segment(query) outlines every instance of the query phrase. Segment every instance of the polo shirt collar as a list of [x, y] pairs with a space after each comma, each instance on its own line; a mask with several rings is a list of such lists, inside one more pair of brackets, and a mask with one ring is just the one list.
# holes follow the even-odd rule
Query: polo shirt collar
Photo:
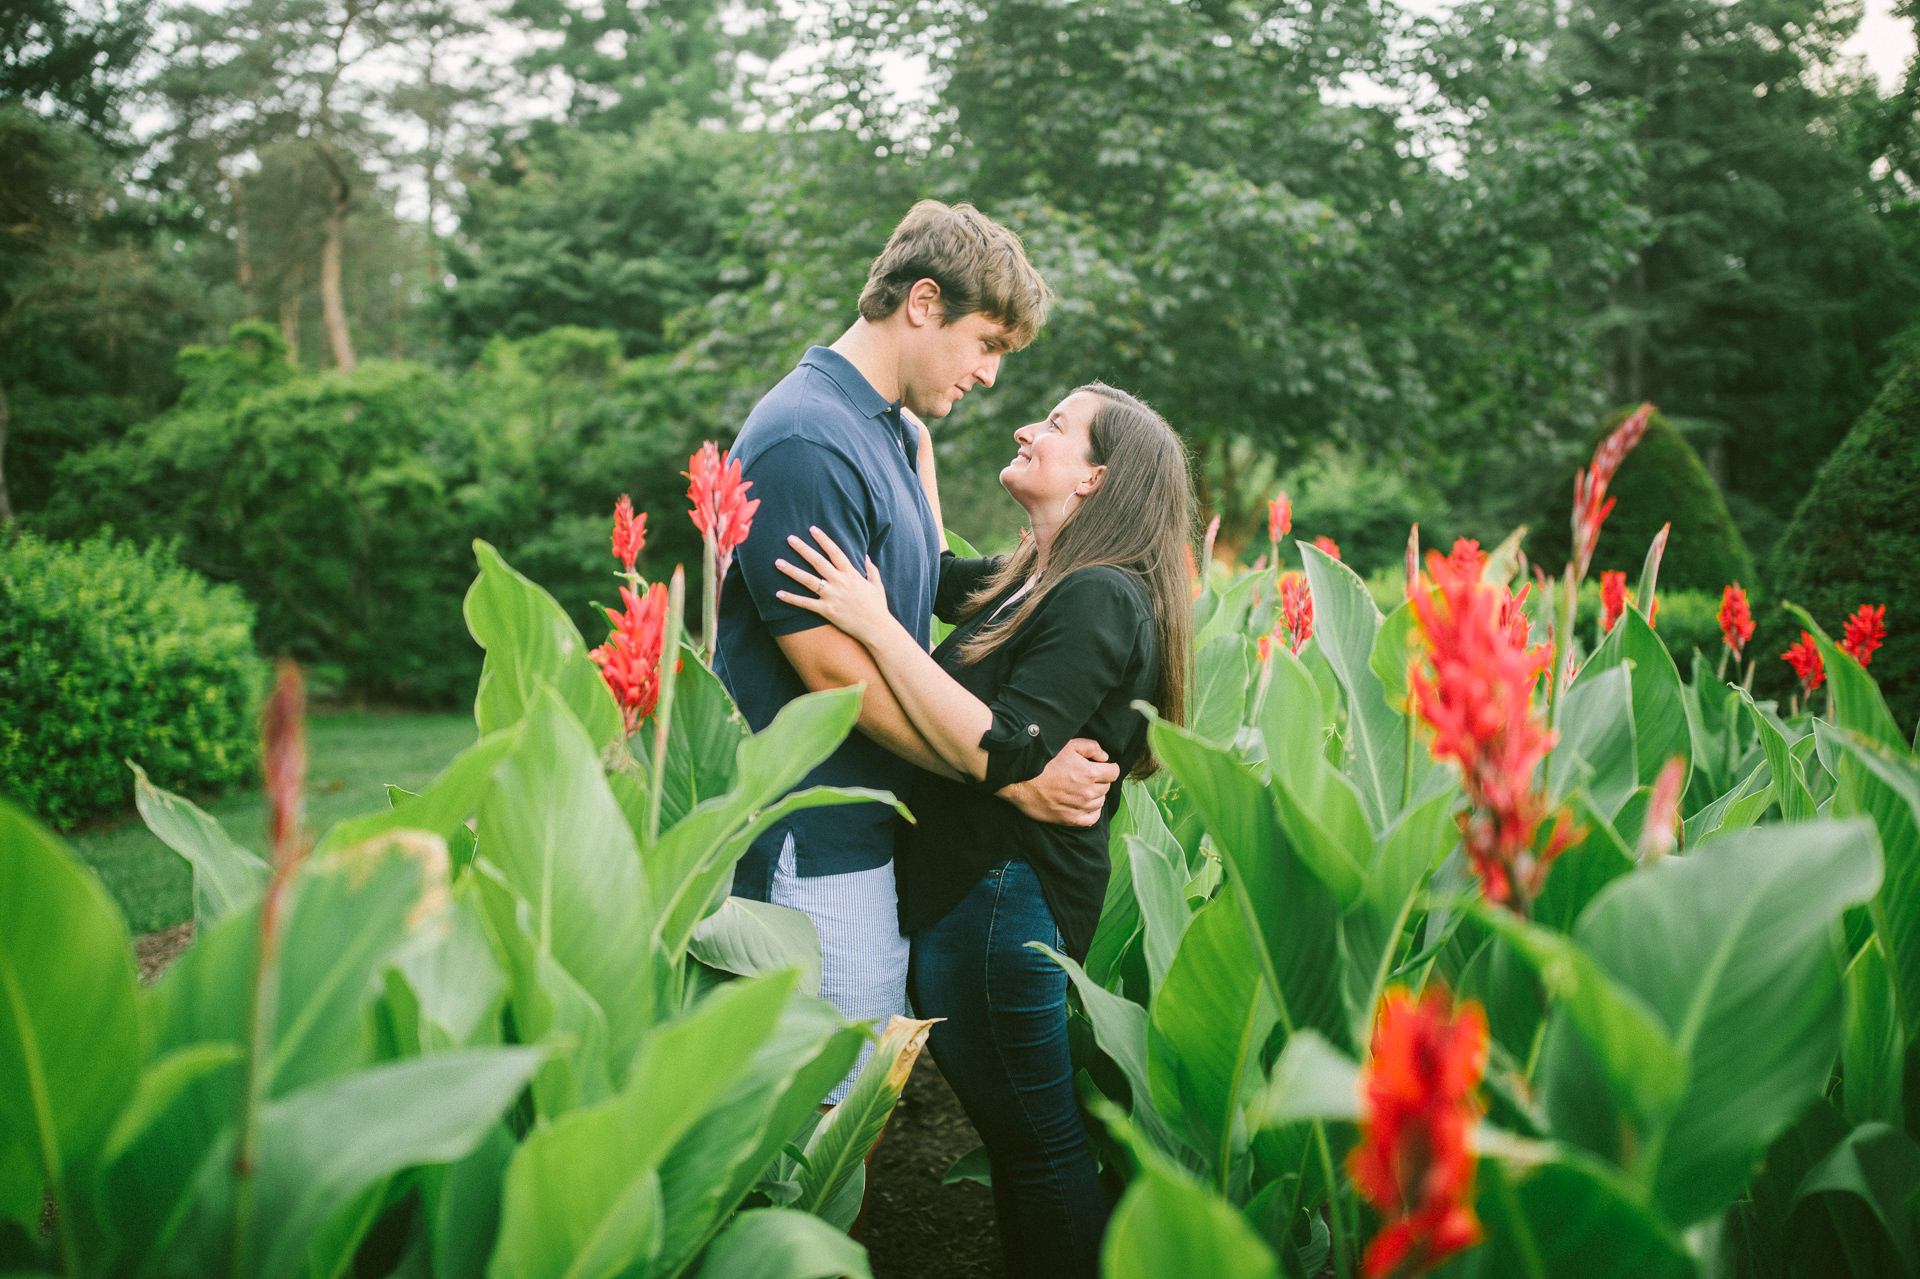
[[858, 411], [869, 418], [889, 415], [897, 422], [902, 401], [886, 399], [846, 357], [828, 347], [814, 345], [807, 352], [801, 363], [818, 369], [831, 379], [848, 397]]

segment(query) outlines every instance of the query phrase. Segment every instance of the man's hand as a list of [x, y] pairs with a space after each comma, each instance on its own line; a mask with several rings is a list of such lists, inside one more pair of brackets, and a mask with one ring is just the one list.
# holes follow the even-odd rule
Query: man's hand
[[1120, 778], [1118, 766], [1111, 763], [1098, 742], [1078, 737], [1069, 742], [1038, 777], [1000, 789], [997, 794], [1032, 819], [1045, 823], [1087, 827], [1097, 823], [1111, 785]]

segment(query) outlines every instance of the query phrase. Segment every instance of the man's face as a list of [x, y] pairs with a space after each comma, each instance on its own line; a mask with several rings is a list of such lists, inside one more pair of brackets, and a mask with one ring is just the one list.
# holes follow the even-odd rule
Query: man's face
[[944, 418], [961, 398], [977, 386], [993, 386], [1003, 357], [1010, 348], [1005, 324], [977, 311], [944, 325], [936, 320], [910, 331], [911, 339], [903, 353], [901, 397], [907, 408], [922, 418]]

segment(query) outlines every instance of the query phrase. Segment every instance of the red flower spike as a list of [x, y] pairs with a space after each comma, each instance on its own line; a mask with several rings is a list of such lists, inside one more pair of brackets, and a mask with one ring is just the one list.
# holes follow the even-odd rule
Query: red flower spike
[[633, 573], [637, 556], [644, 547], [647, 517], [644, 512], [635, 515], [629, 495], [623, 493], [616, 503], [611, 543], [612, 553], [620, 562], [625, 573]]
[[1211, 564], [1214, 557], [1214, 552], [1222, 517], [1215, 515], [1210, 520], [1205, 531], [1204, 544], [1202, 555], [1202, 561], [1207, 564]]
[[304, 855], [304, 785], [307, 773], [307, 750], [304, 726], [305, 701], [303, 677], [297, 664], [283, 657], [277, 664], [275, 684], [262, 714], [262, 767], [269, 812], [269, 843], [275, 872], [286, 872]]
[[1312, 595], [1306, 579], [1301, 573], [1289, 572], [1279, 579], [1280, 602], [1283, 622], [1290, 636], [1290, 650], [1297, 655], [1312, 636], [1314, 620]]
[[1429, 551], [1428, 564], [1434, 586], [1412, 600], [1420, 651], [1408, 670], [1412, 709], [1431, 729], [1433, 756], [1458, 764], [1469, 806], [1459, 817], [1465, 850], [1489, 900], [1522, 909], [1538, 893], [1552, 860], [1574, 840], [1572, 824], [1557, 817], [1542, 846], [1541, 833], [1550, 815], [1545, 796], [1534, 788], [1533, 775], [1555, 740], [1533, 708], [1531, 694], [1551, 656], [1547, 645], [1529, 647], [1523, 590], [1518, 596], [1481, 579], [1477, 559], [1458, 545], [1452, 557]]
[[1269, 501], [1268, 524], [1270, 542], [1276, 543], [1283, 537], [1290, 533], [1292, 525], [1292, 512], [1290, 496], [1284, 491]]
[[1623, 613], [1627, 603], [1626, 576], [1623, 571], [1608, 570], [1601, 573], [1601, 594], [1602, 612], [1601, 623], [1603, 631], [1610, 633]]
[[1575, 576], [1582, 580], [1586, 577], [1602, 526], [1616, 500], [1607, 496], [1608, 487], [1626, 456], [1645, 434], [1654, 406], [1644, 402], [1616, 428], [1597, 448], [1590, 466], [1577, 472], [1572, 519]]
[[660, 665], [668, 607], [668, 587], [663, 583], [650, 584], [643, 597], [624, 585], [619, 589], [625, 610], [605, 609], [614, 629], [608, 640], [590, 653], [621, 708], [626, 734], [630, 737], [653, 711], [659, 695]]
[[1335, 560], [1341, 560], [1341, 550], [1336, 541], [1330, 537], [1322, 535], [1314, 538], [1313, 544]]
[[1737, 582], [1724, 587], [1718, 618], [1724, 642], [1736, 662], [1740, 659], [1743, 649], [1754, 633], [1755, 627], [1746, 593]]
[[1419, 588], [1419, 526], [1416, 522], [1411, 525], [1409, 538], [1405, 548], [1404, 582], [1405, 598], [1410, 599], [1416, 594]]
[[1800, 639], [1781, 655], [1793, 669], [1800, 681], [1804, 693], [1810, 693], [1821, 687], [1825, 680], [1824, 663], [1816, 643], [1810, 633], [1803, 629]]
[[742, 465], [737, 459], [729, 463], [726, 452], [710, 441], [703, 444], [690, 458], [688, 471], [681, 474], [690, 480], [688, 496], [692, 502], [691, 521], [714, 550], [716, 577], [724, 580], [734, 552], [747, 539], [753, 516], [760, 503], [744, 496], [751, 483], [742, 479]]
[[1446, 991], [1436, 986], [1417, 997], [1398, 985], [1385, 993], [1360, 1079], [1362, 1111], [1361, 1138], [1346, 1162], [1357, 1191], [1383, 1216], [1383, 1227], [1367, 1247], [1362, 1268], [1369, 1279], [1423, 1273], [1481, 1240], [1482, 1230], [1472, 1208], [1476, 1155], [1470, 1138], [1482, 1108], [1475, 1097], [1488, 1063], [1488, 1029], [1483, 1009], [1471, 1000], [1454, 1009]]
[[1485, 575], [1486, 557], [1476, 540], [1462, 538], [1456, 540], [1448, 556], [1449, 569], [1455, 576], [1477, 578]]
[[1841, 648], [1858, 662], [1863, 668], [1869, 665], [1874, 651], [1884, 642], [1886, 635], [1884, 604], [1871, 606], [1862, 603], [1846, 621]]
[[1257, 659], [1260, 664], [1264, 665], [1270, 662], [1272, 651], [1273, 637], [1270, 633], [1259, 637], [1256, 642]]

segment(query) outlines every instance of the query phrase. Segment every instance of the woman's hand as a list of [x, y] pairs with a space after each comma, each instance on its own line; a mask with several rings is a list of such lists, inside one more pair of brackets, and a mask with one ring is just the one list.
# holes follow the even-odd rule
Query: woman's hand
[[794, 534], [787, 537], [788, 545], [809, 565], [811, 572], [783, 559], [775, 560], [777, 568], [813, 594], [807, 595], [784, 590], [776, 592], [777, 598], [817, 614], [856, 640], [869, 645], [889, 626], [898, 626], [888, 609], [884, 587], [877, 567], [868, 558], [863, 575], [830, 537], [817, 527], [809, 528], [820, 550]]

